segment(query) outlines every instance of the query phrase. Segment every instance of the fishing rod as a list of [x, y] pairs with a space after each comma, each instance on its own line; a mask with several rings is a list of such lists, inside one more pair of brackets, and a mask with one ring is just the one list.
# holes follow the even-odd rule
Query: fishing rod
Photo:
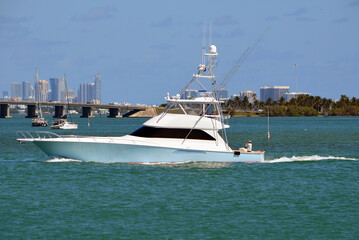
[[259, 36], [250, 47], [248, 47], [238, 60], [231, 70], [227, 73], [225, 77], [222, 81], [218, 86], [219, 88], [223, 88], [228, 84], [229, 80], [233, 77], [240, 67], [241, 63], [248, 57], [258, 44], [263, 38], [270, 29], [269, 25]]

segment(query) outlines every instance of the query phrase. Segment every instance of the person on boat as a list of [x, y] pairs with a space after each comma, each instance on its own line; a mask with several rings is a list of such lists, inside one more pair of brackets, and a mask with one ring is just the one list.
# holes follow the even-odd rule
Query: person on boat
[[247, 152], [251, 152], [252, 150], [252, 143], [250, 139], [245, 145], [246, 145], [247, 151]]

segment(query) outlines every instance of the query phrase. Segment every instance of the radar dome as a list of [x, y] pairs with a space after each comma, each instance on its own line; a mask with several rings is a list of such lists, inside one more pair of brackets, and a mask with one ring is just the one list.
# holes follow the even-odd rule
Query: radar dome
[[209, 50], [210, 53], [212, 54], [216, 54], [217, 53], [217, 49], [215, 45], [210, 45]]

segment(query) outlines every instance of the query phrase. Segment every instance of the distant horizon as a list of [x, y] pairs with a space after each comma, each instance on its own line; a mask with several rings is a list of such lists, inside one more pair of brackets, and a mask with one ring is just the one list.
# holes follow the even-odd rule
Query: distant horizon
[[[354, 98], [358, 98], [359, 97], [351, 96], [349, 95], [344, 93], [340, 93], [338, 99], [317, 95], [314, 95], [309, 92], [294, 92], [290, 91], [289, 93], [291, 94], [295, 93], [299, 93], [299, 95], [309, 95], [315, 97], [317, 96], [323, 98], [330, 99], [334, 101], [338, 101], [342, 95], [346, 96], [350, 99]], [[101, 104], [113, 104], [111, 103], [125, 104], [129, 103], [131, 105], [135, 105], [137, 104], [151, 106], [156, 105], [160, 106], [162, 104], [166, 103], [166, 101], [164, 98], [163, 102], [159, 103], [151, 104], [138, 102], [134, 103], [125, 101], [121, 102], [115, 100], [107, 102], [105, 102], [101, 101]], [[236, 95], [242, 92], [248, 91], [252, 91], [253, 92], [257, 95], [259, 101], [260, 99], [260, 95], [258, 91], [248, 90], [244, 90], [238, 93], [228, 94], [228, 99], [232, 99]], [[0, 90], [2, 94], [4, 91], [8, 91], [10, 99], [7, 100], [9, 101], [14, 101], [12, 100], [11, 99], [11, 89], [10, 91], [6, 90], [3, 91]], [[272, 86], [262, 86], [263, 87], [272, 87], [274, 86], [279, 87], [285, 87], [287, 86], [282, 86], [274, 85]], [[60, 101], [55, 101], [49, 100], [45, 102], [58, 102]], [[0, 100], [5, 100], [1, 94]], [[72, 90], [77, 91], [74, 89], [70, 88], [67, 90]], [[22, 99], [18, 101], [28, 101]], [[45, 79], [38, 79], [40, 80], [44, 80], [48, 81]], [[173, 96], [174, 96], [178, 93], [174, 93]], [[19, 82], [17, 83], [21, 83], [23, 82]], [[82, 84], [86, 84], [88, 83], [84, 83]], [[228, 91], [226, 88], [224, 89]]]

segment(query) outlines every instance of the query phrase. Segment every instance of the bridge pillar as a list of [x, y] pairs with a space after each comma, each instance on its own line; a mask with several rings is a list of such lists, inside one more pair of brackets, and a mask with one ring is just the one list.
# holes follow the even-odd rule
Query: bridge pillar
[[120, 114], [120, 109], [118, 108], [109, 108], [109, 113], [108, 118], [118, 118], [122, 117]]
[[64, 106], [62, 105], [57, 105], [59, 106], [55, 106], [55, 116], [54, 114], [53, 118], [60, 118], [64, 116]]
[[10, 113], [10, 109], [8, 104], [0, 104], [0, 118], [11, 118]]
[[39, 116], [36, 114], [36, 105], [27, 105], [27, 116], [26, 114], [25, 118], [35, 118]]
[[93, 118], [94, 116], [92, 115], [92, 111], [91, 107], [82, 107], [82, 115], [79, 117], [84, 118]]

